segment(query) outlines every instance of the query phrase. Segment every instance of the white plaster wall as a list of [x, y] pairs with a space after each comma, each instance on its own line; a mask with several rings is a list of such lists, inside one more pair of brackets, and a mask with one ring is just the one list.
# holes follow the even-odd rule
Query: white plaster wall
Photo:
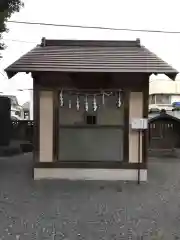
[[[141, 92], [131, 92], [130, 95], [130, 100], [129, 117], [130, 123], [132, 122], [130, 121], [134, 118], [142, 118], [143, 116], [143, 93]], [[132, 130], [131, 128], [131, 124], [130, 124], [129, 133], [129, 162], [136, 163], [138, 162], [138, 133], [136, 130]], [[141, 135], [140, 142], [140, 161], [142, 161], [142, 137]]]
[[39, 122], [40, 130], [40, 154], [39, 159], [40, 157], [40, 162], [52, 162], [53, 160], [53, 92], [51, 91], [40, 91], [40, 124]]
[[150, 96], [152, 94], [179, 94], [180, 92], [180, 81], [172, 81], [171, 79], [167, 80], [168, 79], [162, 80], [157, 80], [159, 79], [150, 81], [149, 86], [149, 92]]
[[[132, 169], [81, 169], [75, 168], [77, 169], [63, 168], [35, 168], [34, 171], [34, 178], [35, 180], [46, 179], [58, 179], [79, 180], [95, 180], [116, 181], [121, 180], [126, 181], [137, 181], [138, 179], [138, 170]], [[140, 171], [140, 181], [147, 181], [147, 171], [148, 170], [144, 169]]]
[[30, 90], [30, 120], [33, 120], [34, 119], [33, 112], [33, 90]]

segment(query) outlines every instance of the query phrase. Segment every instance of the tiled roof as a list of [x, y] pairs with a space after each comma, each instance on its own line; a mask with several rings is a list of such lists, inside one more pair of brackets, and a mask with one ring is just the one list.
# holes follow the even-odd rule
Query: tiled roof
[[10, 77], [18, 72], [52, 71], [55, 72], [132, 72], [155, 73], [155, 74], [164, 73], [174, 78], [177, 73], [177, 70], [173, 68], [143, 46], [140, 45], [140, 40], [132, 41], [98, 41], [76, 40], [47, 40], [43, 38], [42, 44], [37, 46], [8, 67], [6, 70]]
[[166, 112], [165, 114], [157, 113], [150, 113], [148, 116], [148, 118], [150, 122], [157, 119], [162, 118], [160, 117], [164, 118], [168, 116], [170, 118], [180, 120], [180, 111], [166, 111]]

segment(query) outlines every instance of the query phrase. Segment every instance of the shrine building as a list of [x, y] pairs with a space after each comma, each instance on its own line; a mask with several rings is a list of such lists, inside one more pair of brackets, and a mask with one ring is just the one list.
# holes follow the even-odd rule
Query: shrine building
[[34, 179], [50, 179], [91, 180], [134, 180], [147, 181], [147, 163], [148, 137], [146, 128], [140, 131], [132, 128], [132, 120], [137, 119], [148, 119], [149, 78], [151, 74], [165, 74], [173, 80], [177, 74], [176, 70], [145, 47], [140, 44], [140, 40], [130, 41], [54, 40], [50, 40], [43, 38], [41, 44], [37, 46], [8, 67], [6, 71], [9, 78], [20, 72], [31, 73], [33, 78], [34, 122]]

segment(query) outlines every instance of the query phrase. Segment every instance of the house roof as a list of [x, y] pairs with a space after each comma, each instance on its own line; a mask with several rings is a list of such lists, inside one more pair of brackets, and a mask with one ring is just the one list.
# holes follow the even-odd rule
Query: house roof
[[150, 113], [148, 117], [149, 123], [154, 122], [156, 120], [160, 120], [160, 119], [164, 120], [165, 119], [169, 119], [174, 120], [180, 122], [180, 111], [166, 111], [166, 113]]
[[25, 102], [22, 106], [24, 110], [29, 110], [30, 108], [30, 102]]
[[5, 70], [10, 78], [18, 72], [131, 72], [153, 73], [156, 74], [163, 73], [174, 79], [178, 71], [151, 52], [145, 47], [140, 45], [140, 40], [132, 41], [116, 41], [72, 40], [47, 40], [43, 37], [41, 45], [37, 46], [12, 64]]

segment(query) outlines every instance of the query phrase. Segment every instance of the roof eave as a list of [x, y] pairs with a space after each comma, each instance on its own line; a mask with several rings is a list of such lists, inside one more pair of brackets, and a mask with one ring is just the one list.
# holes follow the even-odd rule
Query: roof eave
[[[16, 75], [18, 73], [23, 72], [28, 73], [32, 71], [29, 69], [25, 70], [25, 69], [20, 70], [22, 69], [15, 70], [9, 67], [5, 69], [5, 73], [6, 72], [9, 79]], [[150, 75], [153, 74], [157, 75], [160, 74], [164, 74], [170, 78], [170, 79], [174, 81], [178, 73], [176, 70], [173, 72], [151, 72], [147, 73]], [[132, 74], [137, 72], [135, 71], [136, 72], [131, 72]], [[36, 71], [39, 72], [44, 72], [42, 71]], [[113, 72], [117, 72], [119, 71], [115, 71]], [[83, 71], [86, 72], [88, 71]], [[109, 71], [112, 72], [114, 71]], [[121, 73], [123, 72], [122, 70]], [[62, 70], [61, 72], [63, 72]]]
[[151, 74], [157, 75], [160, 74], [164, 74], [172, 80], [175, 81], [175, 79], [177, 75], [179, 72], [175, 70], [174, 72], [161, 72], [163, 73], [159, 72], [158, 73], [156, 72]]
[[175, 73], [166, 73], [165, 75], [167, 76], [174, 81], [175, 81], [176, 75], [177, 77], [178, 72], [173, 72]]
[[20, 73], [24, 72], [22, 73], [27, 73], [27, 74], [31, 71], [20, 70], [16, 71], [18, 70], [9, 69], [9, 67], [4, 70], [6, 73], [9, 79], [15, 76], [16, 74]]
[[18, 72], [14, 72], [8, 71], [5, 70], [6, 73], [9, 79], [16, 75]]

